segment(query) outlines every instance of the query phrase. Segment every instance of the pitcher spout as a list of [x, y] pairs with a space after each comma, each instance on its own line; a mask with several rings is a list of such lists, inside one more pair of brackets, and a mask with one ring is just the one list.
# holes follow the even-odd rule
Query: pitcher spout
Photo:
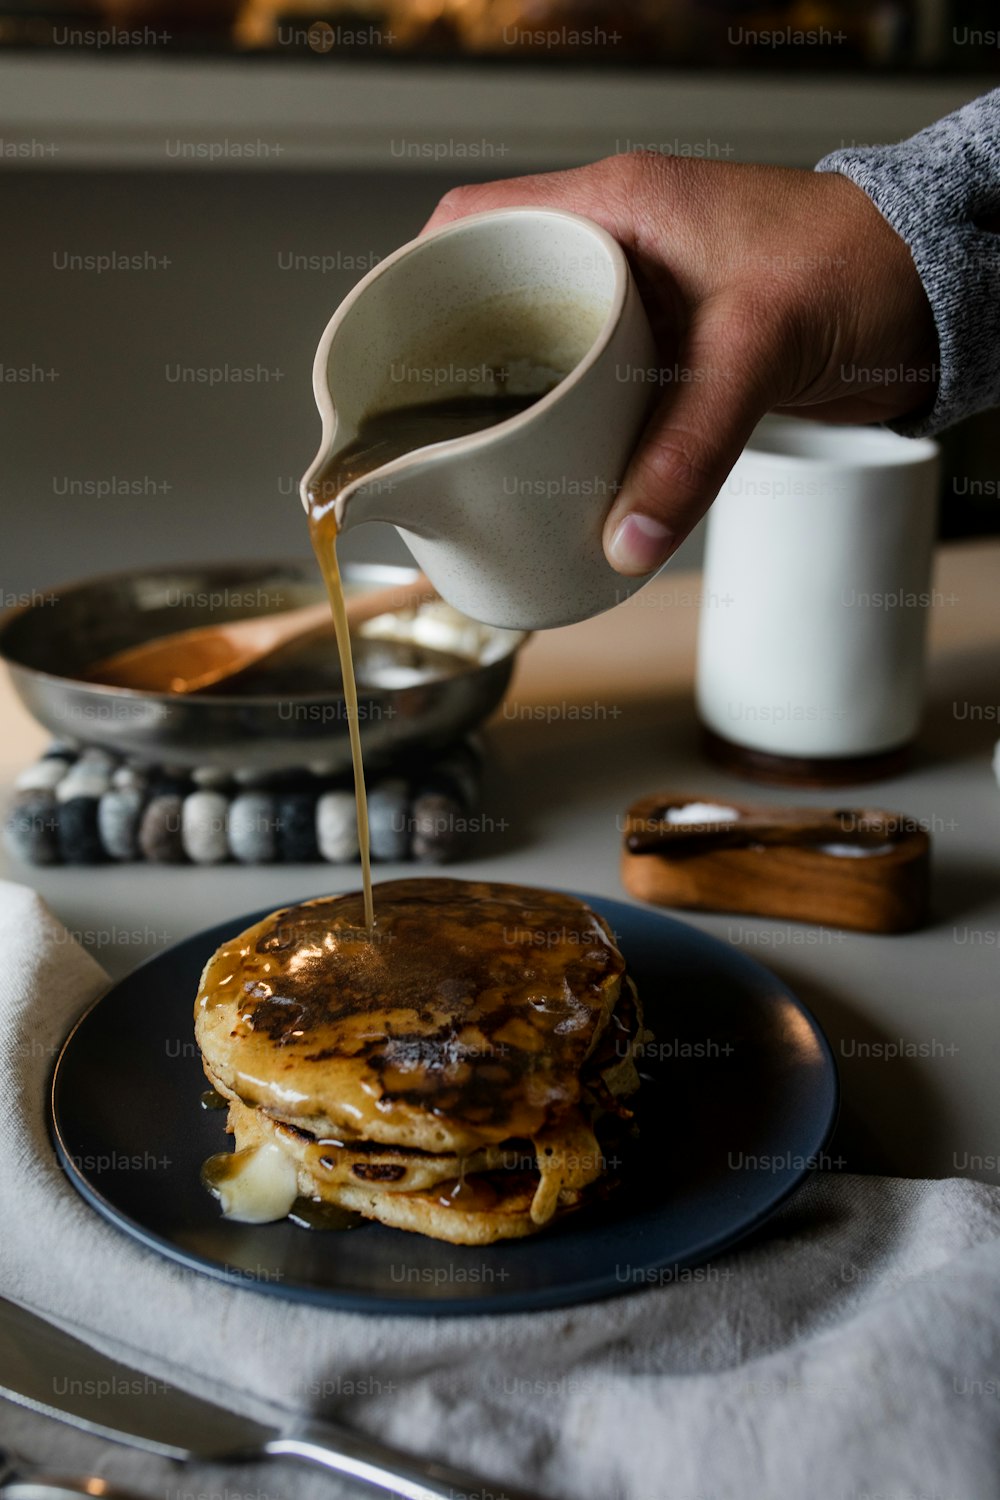
[[405, 524], [405, 506], [399, 506], [401, 484], [390, 474], [383, 476], [381, 471], [376, 471], [345, 487], [335, 499], [334, 506], [338, 531], [342, 532], [369, 522], [387, 522], [394, 525]]
[[335, 454], [332, 459], [317, 459], [300, 482], [300, 496], [308, 516], [315, 520], [333, 512], [338, 533], [368, 522], [378, 521], [393, 524], [404, 524], [396, 504], [401, 486], [397, 478], [379, 468], [344, 485], [339, 473]]

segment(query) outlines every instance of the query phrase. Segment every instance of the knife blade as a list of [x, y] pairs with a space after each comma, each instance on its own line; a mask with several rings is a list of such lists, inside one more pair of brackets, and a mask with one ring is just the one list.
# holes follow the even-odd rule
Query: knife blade
[[251, 1419], [146, 1375], [95, 1350], [20, 1305], [0, 1297], [0, 1396], [93, 1434], [167, 1458], [185, 1461], [244, 1462], [272, 1457], [287, 1457], [351, 1478], [407, 1500], [452, 1500], [489, 1495], [495, 1500], [540, 1500], [540, 1496], [467, 1474], [436, 1461], [395, 1449], [364, 1433], [333, 1424], [309, 1421], [290, 1431]]

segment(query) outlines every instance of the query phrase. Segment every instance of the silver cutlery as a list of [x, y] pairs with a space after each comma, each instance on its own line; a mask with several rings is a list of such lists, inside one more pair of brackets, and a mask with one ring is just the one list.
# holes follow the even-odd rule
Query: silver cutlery
[[82, 1430], [173, 1460], [232, 1464], [277, 1457], [297, 1460], [372, 1486], [404, 1500], [467, 1500], [489, 1494], [493, 1500], [540, 1500], [539, 1495], [475, 1477], [438, 1462], [398, 1450], [372, 1437], [337, 1424], [308, 1421], [288, 1429], [255, 1421], [147, 1376], [106, 1356], [11, 1301], [0, 1298], [0, 1393], [18, 1404], [69, 1423]]

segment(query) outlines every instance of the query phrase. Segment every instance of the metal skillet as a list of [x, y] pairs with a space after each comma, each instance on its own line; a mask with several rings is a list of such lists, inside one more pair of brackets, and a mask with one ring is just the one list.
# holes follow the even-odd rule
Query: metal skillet
[[[0, 658], [5, 660], [20, 698], [33, 716], [56, 736], [102, 746], [143, 763], [275, 770], [312, 765], [334, 774], [350, 768], [348, 726], [333, 637], [226, 686], [226, 690], [183, 696], [118, 688], [82, 681], [76, 675], [104, 656], [171, 631], [305, 605], [324, 597], [316, 569], [307, 561], [164, 568], [118, 574], [78, 583], [35, 598], [0, 622]], [[501, 700], [526, 633], [478, 625], [442, 604], [397, 617], [384, 616], [361, 627], [354, 647], [366, 762], [376, 764], [408, 746], [444, 744], [480, 723]], [[371, 589], [416, 580], [418, 570], [394, 565], [348, 563], [342, 568], [346, 590]]]

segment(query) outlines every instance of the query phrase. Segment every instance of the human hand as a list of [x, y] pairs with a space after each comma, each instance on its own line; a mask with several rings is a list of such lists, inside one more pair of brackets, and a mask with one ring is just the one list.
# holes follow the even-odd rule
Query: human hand
[[513, 206], [543, 206], [581, 213], [609, 231], [625, 249], [654, 331], [662, 363], [663, 394], [653, 411], [605, 523], [604, 544], [611, 565], [626, 575], [646, 574], [666, 559], [712, 503], [760, 417], [772, 409], [834, 422], [875, 423], [930, 409], [936, 384], [937, 339], [931, 310], [907, 246], [858, 187], [839, 174], [673, 158], [654, 153], [630, 153], [573, 170], [456, 188], [443, 197], [424, 232], [475, 212]]

